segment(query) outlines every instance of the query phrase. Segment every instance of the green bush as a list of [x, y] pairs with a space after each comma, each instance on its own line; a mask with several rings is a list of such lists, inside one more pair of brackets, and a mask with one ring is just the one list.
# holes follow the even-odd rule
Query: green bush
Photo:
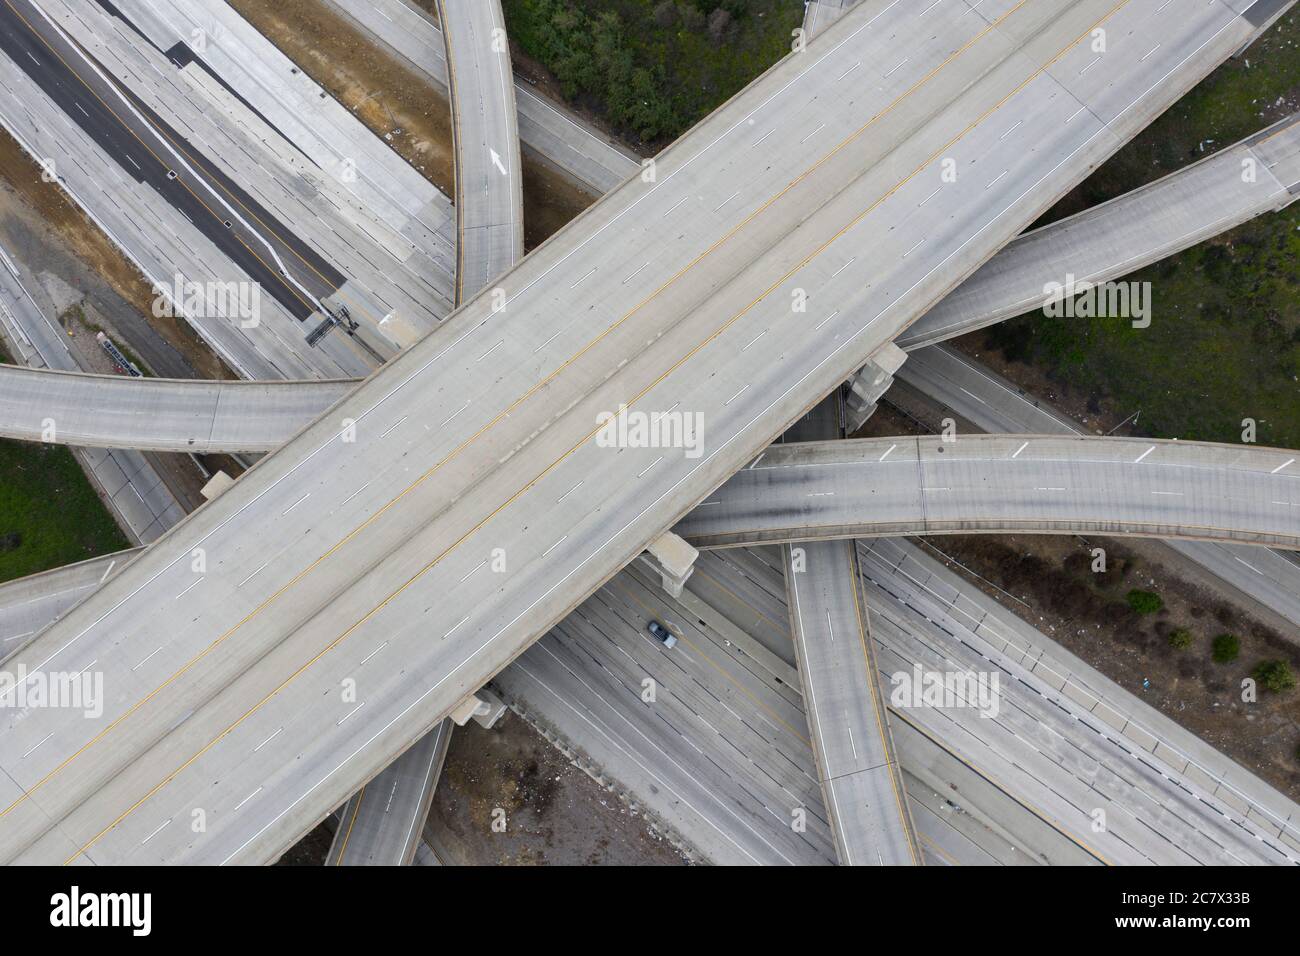
[[601, 111], [614, 126], [654, 146], [675, 138], [790, 51], [791, 30], [802, 21], [803, 4], [795, 0], [515, 0], [504, 0], [503, 7], [509, 33], [522, 51], [545, 66], [559, 82], [564, 98]]
[[1228, 633], [1223, 633], [1214, 638], [1212, 645], [1212, 657], [1215, 662], [1226, 663], [1236, 660], [1239, 655], [1240, 643], [1236, 635]]
[[1129, 591], [1127, 595], [1127, 602], [1130, 608], [1137, 613], [1143, 615], [1156, 613], [1163, 608], [1163, 601], [1158, 594], [1151, 592], [1134, 589]]
[[1192, 634], [1185, 628], [1175, 628], [1169, 635], [1168, 642], [1171, 647], [1180, 650], [1190, 647], [1193, 642]]
[[1267, 690], [1279, 693], [1292, 689], [1295, 685], [1296, 681], [1289, 664], [1283, 660], [1267, 660], [1259, 663], [1254, 670], [1253, 675], [1256, 681]]

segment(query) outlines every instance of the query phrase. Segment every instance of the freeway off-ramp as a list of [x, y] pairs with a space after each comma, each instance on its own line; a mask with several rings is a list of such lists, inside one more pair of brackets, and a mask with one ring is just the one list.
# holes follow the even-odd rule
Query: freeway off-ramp
[[[1180, 77], [1133, 109], [1129, 90], [1146, 88], [1140, 82], [1123, 84], [1124, 93], [1094, 88], [1090, 97], [1094, 110], [1118, 122], [1114, 139], [1089, 125], [1058, 127], [1045, 121], [1042, 99], [1055, 84], [1033, 82], [1047, 75], [1015, 58], [1002, 59], [1003, 28], [1023, 26], [1020, 17], [973, 42], [956, 62], [964, 64], [954, 73], [939, 71], [939, 83], [923, 82], [924, 98], [943, 113], [894, 156], [907, 169], [961, 133], [953, 147], [963, 159], [1006, 170], [958, 187], [946, 200], [944, 210], [965, 209], [973, 215], [944, 237], [928, 234], [913, 209], [931, 189], [914, 178], [890, 191], [882, 169], [867, 164], [861, 139], [841, 150], [756, 216], [760, 191], [791, 180], [790, 160], [820, 133], [831, 143], [845, 138], [846, 131], [879, 111], [879, 106], [840, 100], [831, 114], [807, 99], [779, 95], [773, 100], [795, 126], [770, 139], [763, 153], [773, 167], [739, 192], [726, 162], [696, 163], [689, 193], [681, 195], [680, 170], [700, 144], [729, 127], [736, 136], [720, 156], [746, 157], [755, 140], [772, 130], [763, 106], [753, 118], [767, 121], [757, 129], [731, 124], [787, 79], [797, 91], [806, 61], [825, 71], [824, 82], [864, 65], [887, 62], [890, 49], [871, 49], [871, 39], [918, 28], [914, 11], [886, 13], [869, 3], [834, 28], [802, 58], [787, 60], [762, 82], [660, 159], [658, 182], [647, 187], [634, 182], [598, 206], [508, 277], [507, 289], [519, 289], [532, 278], [538, 282], [527, 302], [540, 308], [544, 287], [561, 294], [582, 333], [583, 307], [573, 300], [607, 289], [624, 302], [644, 298], [621, 284], [651, 291], [682, 266], [706, 239], [697, 235], [711, 210], [734, 223], [745, 222], [731, 252], [748, 251], [750, 264], [731, 286], [712, 286], [732, 276], [718, 274], [718, 262], [706, 258], [688, 282], [666, 291], [639, 313], [636, 332], [624, 325], [593, 345], [547, 385], [546, 410], [531, 402], [512, 411], [507, 427], [495, 427], [439, 470], [438, 481], [413, 487], [398, 507], [360, 525], [420, 472], [403, 477], [404, 462], [438, 462], [510, 399], [477, 362], [491, 356], [491, 369], [523, 385], [535, 379], [533, 354], [551, 344], [538, 339], [536, 323], [513, 321], [509, 310], [491, 322], [480, 300], [459, 313], [444, 332], [407, 353], [362, 387], [346, 406], [362, 424], [355, 443], [346, 442], [339, 422], [322, 422], [255, 469], [232, 490], [109, 583], [104, 591], [68, 616], [29, 651], [36, 656], [50, 650], [75, 656], [115, 629], [119, 619], [145, 620], [145, 615], [130, 613], [130, 604], [174, 610], [153, 615], [168, 637], [157, 644], [148, 624], [125, 639], [122, 653], [141, 664], [134, 677], [114, 673], [124, 694], [97, 729], [84, 726], [42, 729], [35, 714], [7, 732], [3, 765], [37, 797], [14, 794], [14, 803], [1, 822], [4, 846], [12, 855], [26, 845], [25, 831], [39, 832], [39, 813], [32, 817], [35, 803], [63, 822], [32, 846], [29, 858], [68, 858], [89, 850], [99, 860], [126, 858], [255, 859], [271, 855], [343, 796], [518, 650], [533, 635], [632, 555], [670, 519], [688, 508], [815, 399], [871, 349], [874, 335], [882, 341], [988, 254], [1083, 171], [1088, 161], [1110, 152], [1141, 119], [1136, 115], [1176, 96], [1248, 33], [1249, 24], [1228, 19], [1221, 10], [1200, 11], [1204, 19], [1184, 15], [1172, 22], [1146, 23], [1156, 13], [1152, 5], [1132, 4], [1113, 14], [1118, 29], [1130, 16], [1133, 33], [1162, 28], [1162, 54], [1144, 58], [1137, 39], [1124, 51], [1124, 36], [1110, 47], [1119, 56], [1106, 77], [1122, 73], [1120, 60], [1138, 62], [1156, 78], [1181, 65]], [[778, 321], [791, 313], [771, 300], [747, 306], [739, 288], [766, 288], [862, 211], [865, 199], [872, 219], [870, 250], [858, 247], [862, 255], [897, 256], [894, 273], [907, 293], [890, 292], [887, 267], [878, 271], [883, 286], [864, 292], [864, 301], [876, 303], [859, 314], [867, 321], [887, 306], [895, 311], [846, 348], [858, 333], [827, 318], [817, 337]], [[569, 454], [567, 463], [555, 458], [589, 430], [595, 411], [616, 406], [618, 396], [634, 397], [668, 368], [666, 387], [646, 400], [712, 409], [711, 427], [724, 443], [697, 463], [631, 449], [617, 456], [586, 445]], [[327, 686], [334, 686], [342, 669], [355, 673], [358, 659], [328, 652], [348, 639], [348, 654], [381, 654], [390, 649], [423, 676], [403, 678], [381, 663], [374, 666], [379, 696], [367, 696], [362, 707], [324, 714], [320, 694], [302, 682], [284, 679], [304, 667]], [[641, 207], [639, 219], [648, 228], [638, 235], [602, 236], [602, 247], [577, 269], [558, 264], [568, 242], [610, 223], [633, 203]], [[132, 711], [132, 691], [192, 659], [196, 640], [205, 646], [228, 629], [218, 619], [236, 622], [261, 603], [265, 607], [240, 628], [240, 642], [220, 643], [219, 650], [196, 661], [148, 703]], [[1032, 55], [1050, 59], [1107, 12], [1100, 5], [1078, 4], [1065, 11], [1046, 10], [1060, 13]], [[729, 369], [727, 359], [743, 355], [745, 344], [762, 335], [769, 335], [769, 355], [787, 355], [771, 371], [795, 384], [783, 407], [767, 401], [780, 390], [762, 386], [741, 359]], [[652, 243], [659, 259], [645, 259], [635, 246], [653, 240], [669, 217], [690, 199], [695, 242]], [[1030, 82], [1006, 103], [1026, 107], [1017, 135], [998, 139], [1010, 124], [974, 123], [972, 139], [962, 138], [970, 118], [993, 109], [1017, 83]], [[713, 337], [701, 342], [691, 334], [706, 330], [680, 328], [674, 317], [697, 304], [701, 281], [715, 289], [705, 315], [735, 317], [713, 325]], [[178, 809], [200, 799], [209, 803], [210, 830], [190, 844], [189, 834], [166, 823], [174, 816], [157, 798]], [[512, 570], [502, 578], [473, 577], [490, 558], [462, 546], [472, 538], [489, 546], [505, 546]], [[884, 80], [887, 90], [900, 91], [944, 57], [939, 53], [919, 54]], [[1045, 171], [1040, 157], [1055, 149], [1079, 164], [1068, 173], [1048, 173], [1033, 196], [1023, 197], [1020, 186]], [[581, 404], [582, 395], [597, 383], [576, 377], [618, 366], [619, 353], [636, 356], [613, 378], [613, 390]], [[110, 730], [116, 746], [110, 749], [93, 744], [76, 759], [74, 774], [61, 767], [63, 758], [129, 710], [131, 714]], [[329, 485], [278, 480], [306, 458], [330, 478]], [[259, 542], [245, 542], [233, 520], [247, 502], [257, 505]], [[359, 529], [341, 548], [351, 561], [330, 561], [339, 552], [303, 533], [310, 528], [319, 537], [322, 525], [338, 534]], [[657, 512], [628, 523], [610, 516], [637, 514], [621, 497], [648, 501], [670, 496]], [[426, 596], [455, 589], [472, 615], [459, 621], [460, 612], [428, 603]], [[264, 602], [295, 579], [311, 581], [314, 599], [298, 588], [295, 601]], [[838, 263], [818, 262], [804, 280], [816, 295]], [[199, 679], [226, 690], [206, 704], [185, 695]], [[423, 424], [453, 420], [479, 395], [482, 402], [438, 434], [420, 435]], [[436, 360], [439, 352], [465, 358], [458, 381]], [[450, 510], [425, 527], [401, 515], [433, 515], [463, 488]], [[1082, 69], [1091, 53], [1066, 50], [1061, 69]], [[518, 508], [513, 496], [523, 487], [532, 503], [547, 495], [548, 507]], [[209, 568], [200, 579], [192, 569], [194, 547], [203, 547]], [[790, 215], [799, 218], [811, 207], [818, 211], [784, 240]], [[214, 775], [226, 781], [219, 793], [208, 789], [219, 763], [240, 772]], [[583, 494], [559, 505], [556, 500], [581, 480], [589, 483]], [[917, 129], [896, 110], [880, 121], [882, 128], [898, 124]], [[262, 540], [284, 542], [283, 552], [267, 559]], [[848, 168], [876, 170], [852, 182], [840, 176]], [[321, 598], [334, 598], [329, 614], [305, 622], [321, 606]], [[515, 524], [523, 513], [548, 515], [546, 522]], [[394, 593], [390, 583], [419, 579], [421, 585]], [[904, 40], [918, 52], [931, 45], [920, 35]], [[944, 260], [949, 279], [925, 278]], [[1090, 71], [1068, 81], [1076, 89], [1099, 71]], [[158, 737], [193, 707], [196, 711], [174, 731]], [[556, 423], [553, 410], [581, 402]], [[606, 273], [585, 285], [593, 262]], [[245, 792], [239, 785], [255, 776], [262, 786]], [[1025, 150], [1021, 137], [1040, 144], [1038, 155]], [[62, 779], [59, 789], [45, 785], [52, 770]], [[272, 632], [281, 643], [261, 657]], [[429, 555], [447, 555], [424, 574]], [[415, 622], [423, 639], [404, 638]], [[397, 529], [408, 542], [393, 552]], [[357, 622], [339, 635], [337, 620]], [[356, 569], [385, 564], [360, 578]], [[882, 19], [873, 30], [864, 26], [877, 13]], [[129, 769], [123, 764], [138, 754], [145, 758]], [[906, 109], [916, 122], [930, 113]], [[788, 304], [792, 288], [776, 284]], [[565, 340], [563, 354], [574, 354], [574, 341]], [[153, 767], [175, 766], [177, 772], [160, 774]], [[901, 131], [881, 130], [883, 143]], [[1074, 117], [1080, 125], [1093, 122], [1081, 112]], [[38, 733], [36, 741], [20, 742], [25, 733]], [[960, 92], [978, 73], [981, 78], [965, 93]], [[445, 635], [430, 647], [429, 632]], [[526, 312], [516, 292], [510, 303]], [[358, 755], [339, 764], [337, 753]], [[666, 357], [687, 355], [681, 366]], [[405, 425], [398, 439], [382, 440]], [[623, 475], [641, 475], [631, 487]], [[974, 74], [961, 71], [982, 60]], [[883, 105], [874, 92], [860, 94]], [[530, 623], [515, 626], [525, 613]], [[165, 626], [164, 617], [181, 615]], [[492, 639], [504, 628], [505, 640]], [[259, 659], [256, 673], [246, 668]], [[832, 335], [848, 336], [833, 344]]]
[[437, 0], [446, 47], [455, 156], [456, 205], [458, 228], [456, 286], [456, 303], [461, 304], [511, 268], [523, 254], [522, 176], [513, 80], [500, 0], [448, 4]]

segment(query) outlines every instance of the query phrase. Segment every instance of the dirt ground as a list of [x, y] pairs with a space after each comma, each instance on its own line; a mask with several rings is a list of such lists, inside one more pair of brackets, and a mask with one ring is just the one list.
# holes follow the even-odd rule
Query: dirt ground
[[[683, 865], [689, 862], [640, 815], [573, 765], [554, 746], [524, 720], [509, 712], [489, 731], [472, 722], [455, 731], [424, 834], [444, 865]], [[321, 865], [332, 841], [332, 827], [323, 823], [280, 859], [279, 865]], [[492, 823], [496, 809], [504, 811], [505, 831], [493, 832]]]
[[[425, 832], [442, 861], [456, 865], [672, 865], [686, 862], [672, 844], [658, 835], [639, 812], [635, 812], [582, 771], [571, 765], [567, 758], [529, 724], [510, 712], [490, 731], [472, 723], [456, 730]], [[505, 832], [493, 832], [492, 821], [496, 809], [504, 810]]]
[[[378, 136], [447, 195], [454, 196], [450, 107], [445, 96], [388, 52], [373, 43], [349, 21], [316, 0], [231, 0], [231, 5]], [[526, 153], [523, 163], [524, 180], [525, 246], [530, 251], [595, 200], [548, 164]]]
[[523, 202], [524, 206], [525, 250], [529, 253], [594, 202], [596, 198], [576, 186], [566, 177], [555, 173], [548, 163], [537, 159], [523, 163]]
[[[234, 378], [233, 374], [182, 320], [154, 317], [151, 312], [154, 299], [151, 287], [140, 272], [84, 214], [56, 184], [42, 181], [39, 167], [6, 132], [0, 130], [0, 181], [6, 186], [5, 215], [25, 216], [31, 229], [36, 222], [95, 276], [101, 278], [113, 292], [132, 307], [170, 347], [180, 354], [199, 378]], [[158, 370], [161, 375], [177, 374], [171, 370]]]
[[231, 6], [400, 155], [448, 195], [453, 193], [453, 182], [450, 114], [446, 98], [432, 89], [421, 76], [369, 41], [345, 18], [316, 0], [230, 0]]

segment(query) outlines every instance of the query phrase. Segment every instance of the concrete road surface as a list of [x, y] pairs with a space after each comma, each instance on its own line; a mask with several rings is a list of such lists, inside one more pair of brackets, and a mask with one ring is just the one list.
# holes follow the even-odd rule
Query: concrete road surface
[[1096, 533], [1170, 538], [1183, 537], [1300, 548], [1300, 453], [1257, 447], [1128, 438], [964, 435], [952, 440], [935, 436], [789, 444], [772, 447], [702, 503], [674, 529], [700, 548], [883, 535], [1013, 531], [1037, 533]]
[[522, 171], [509, 49], [499, 0], [482, 0], [472, 3], [437, 1], [447, 53], [455, 158], [456, 207], [458, 224], [456, 304], [479, 292], [523, 257]]
[[[1084, 434], [1081, 426], [967, 356], [941, 345], [916, 351], [900, 370], [894, 389], [920, 391], [978, 429], [995, 433]], [[1188, 540], [1167, 542], [1169, 547], [1205, 570], [1218, 585], [1226, 587], [1284, 633], [1294, 626], [1300, 627], [1300, 567], [1293, 552], [1279, 552], [1253, 546]]]

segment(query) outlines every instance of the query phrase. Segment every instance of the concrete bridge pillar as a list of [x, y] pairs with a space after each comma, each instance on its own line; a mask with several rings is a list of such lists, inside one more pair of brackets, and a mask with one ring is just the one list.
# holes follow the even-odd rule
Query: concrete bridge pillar
[[482, 688], [476, 693], [464, 699], [450, 714], [452, 721], [458, 726], [463, 726], [471, 719], [485, 728], [490, 729], [505, 712], [506, 706], [496, 694], [486, 688]]
[[901, 366], [906, 358], [907, 353], [891, 342], [876, 351], [869, 360], [848, 382], [849, 390], [845, 403], [846, 413], [846, 431], [849, 435], [857, 431], [870, 417], [876, 408], [879, 399], [892, 384], [894, 374]]
[[648, 562], [660, 572], [664, 589], [674, 598], [680, 597], [685, 584], [693, 571], [699, 552], [678, 535], [668, 532], [650, 544], [645, 553]]

